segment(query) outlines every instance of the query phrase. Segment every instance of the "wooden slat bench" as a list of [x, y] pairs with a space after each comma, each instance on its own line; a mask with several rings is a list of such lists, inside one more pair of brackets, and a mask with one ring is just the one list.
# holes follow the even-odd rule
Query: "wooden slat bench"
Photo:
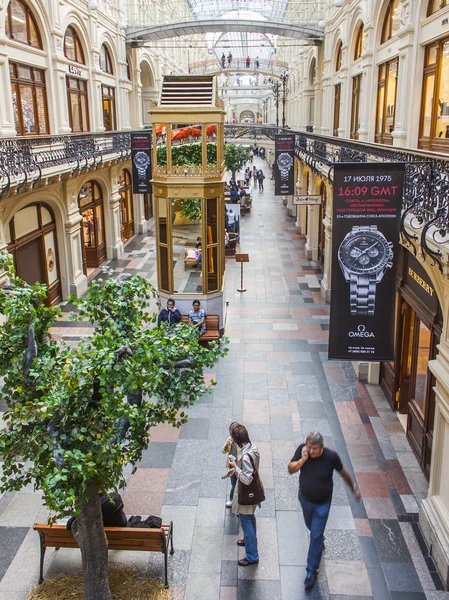
[[[168, 524], [163, 524], [160, 529], [138, 528], [118, 528], [106, 527], [105, 531], [108, 542], [108, 550], [114, 550], [160, 552], [164, 554], [165, 564], [165, 586], [168, 587], [168, 550], [170, 544], [170, 555], [174, 554], [173, 541], [173, 521]], [[55, 525], [35, 524], [33, 528], [38, 532], [40, 539], [40, 564], [39, 585], [44, 581], [43, 574], [45, 552], [47, 547], [62, 548], [79, 548], [78, 543], [71, 530], [67, 529], [65, 525]]]
[[[208, 314], [206, 318], [206, 332], [199, 337], [199, 342], [204, 343], [213, 341], [217, 341], [220, 339], [219, 324], [219, 319], [218, 315], [212, 314]], [[182, 315], [181, 322], [185, 323], [189, 323], [189, 319], [188, 315]]]

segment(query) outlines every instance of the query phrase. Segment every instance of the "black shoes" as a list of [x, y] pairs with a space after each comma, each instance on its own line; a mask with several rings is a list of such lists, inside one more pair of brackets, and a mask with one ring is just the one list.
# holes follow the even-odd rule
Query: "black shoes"
[[304, 581], [304, 586], [306, 590], [309, 590], [313, 588], [315, 584], [316, 580], [316, 576], [311, 576], [313, 577], [307, 576]]

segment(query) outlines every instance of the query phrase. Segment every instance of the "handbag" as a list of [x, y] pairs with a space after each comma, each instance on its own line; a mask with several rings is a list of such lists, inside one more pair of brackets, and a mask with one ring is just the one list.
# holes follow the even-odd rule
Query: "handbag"
[[253, 473], [253, 478], [250, 484], [246, 485], [239, 481], [238, 494], [238, 505], [257, 505], [264, 501], [265, 499], [264, 487], [257, 470], [256, 470], [252, 456], [248, 453], [251, 462], [254, 470]]

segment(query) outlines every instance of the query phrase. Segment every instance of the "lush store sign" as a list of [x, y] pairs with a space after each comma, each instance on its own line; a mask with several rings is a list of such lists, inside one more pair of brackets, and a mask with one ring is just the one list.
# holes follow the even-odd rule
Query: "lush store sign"
[[399, 245], [399, 230], [403, 190], [404, 164], [395, 164], [342, 163], [335, 165], [333, 204], [332, 271], [329, 348], [329, 358], [336, 359], [375, 361], [389, 361], [394, 359], [395, 275], [395, 255]]

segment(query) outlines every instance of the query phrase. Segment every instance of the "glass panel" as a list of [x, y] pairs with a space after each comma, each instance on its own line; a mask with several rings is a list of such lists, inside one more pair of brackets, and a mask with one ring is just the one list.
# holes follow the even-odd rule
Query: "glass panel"
[[197, 124], [190, 125], [188, 124], [173, 124], [171, 133], [172, 149], [172, 165], [175, 170], [183, 171], [185, 175], [191, 171], [196, 171], [202, 164], [202, 126]]
[[235, 204], [225, 203], [225, 227], [226, 231], [230, 234], [231, 239], [236, 236], [232, 236], [231, 234], [235, 234], [239, 235], [240, 231], [240, 210], [241, 208], [239, 204]]
[[12, 96], [13, 106], [15, 125], [16, 132], [19, 134], [22, 134], [20, 127], [18, 112], [17, 93], [18, 86], [16, 85], [12, 85]]
[[166, 244], [167, 242], [167, 217], [166, 200], [163, 198], [157, 198], [158, 203], [159, 223], [159, 242]]
[[216, 291], [219, 289], [218, 284], [218, 272], [219, 268], [218, 261], [218, 247], [207, 248], [207, 265], [208, 287], [208, 292]]
[[39, 70], [37, 69], [33, 69], [34, 79], [36, 82], [40, 82], [44, 83], [45, 82], [44, 71]]
[[53, 222], [53, 219], [51, 214], [49, 210], [46, 208], [42, 206], [41, 209], [41, 217], [42, 225], [44, 226]]
[[24, 208], [17, 213], [14, 218], [15, 234], [16, 240], [25, 235], [38, 229], [39, 229], [38, 217], [37, 210], [37, 206], [29, 206]]
[[167, 292], [171, 291], [169, 289], [168, 266], [169, 268], [168, 261], [168, 248], [164, 246], [159, 246], [160, 264], [158, 267], [160, 275], [160, 289]]
[[70, 60], [74, 61], [76, 60], [75, 39], [75, 32], [70, 26], [66, 31], [64, 42], [64, 52], [66, 57]]
[[383, 85], [378, 88], [377, 110], [376, 129], [376, 133], [382, 132], [383, 124], [384, 101], [385, 95], [385, 86]]
[[434, 89], [435, 79], [435, 75], [431, 74], [433, 75], [426, 76], [424, 81], [423, 98], [423, 114], [422, 131], [421, 135], [426, 137], [430, 137], [431, 133], [431, 125], [433, 102]]
[[435, 137], [449, 138], [449, 40], [443, 46], [441, 58], [441, 66], [439, 88], [438, 110]]
[[201, 293], [203, 289], [202, 276], [203, 248], [201, 209], [201, 200], [197, 199], [190, 200], [172, 200], [172, 208], [174, 215], [172, 230], [173, 250], [174, 291], [178, 293]]
[[420, 322], [418, 333], [417, 368], [416, 375], [414, 399], [423, 416], [424, 417], [426, 393], [426, 388], [428, 372], [428, 365], [430, 349], [430, 344], [431, 332], [424, 324]]
[[45, 88], [37, 87], [35, 89], [37, 109], [38, 123], [38, 133], [41, 134], [49, 133], [49, 130], [47, 120], [47, 110], [46, 93]]
[[13, 32], [12, 39], [28, 44], [27, 27], [26, 23], [27, 17], [26, 13], [22, 4], [14, 0], [12, 0], [11, 4], [11, 8], [12, 28]]
[[385, 64], [384, 64], [379, 67], [379, 82], [382, 81], [384, 81], [386, 78], [387, 65]]
[[95, 227], [94, 220], [94, 216], [93, 209], [88, 209], [82, 213], [83, 221], [83, 235], [84, 245], [87, 247], [92, 248], [96, 247]]
[[396, 97], [397, 73], [397, 62], [389, 63], [388, 73], [388, 77], [386, 85], [387, 86], [386, 103], [386, 115], [384, 129], [384, 133], [389, 133], [391, 134], [394, 128], [395, 103]]
[[111, 101], [107, 98], [103, 98], [103, 110], [104, 126], [107, 132], [112, 130], [112, 120]]
[[12, 240], [11, 239], [11, 227], [10, 229], [11, 224], [9, 223], [8, 223], [5, 229], [5, 239], [7, 244], [10, 244]]
[[79, 39], [76, 35], [75, 43], [76, 61], [82, 64], [85, 64], [84, 55], [82, 47]]
[[29, 42], [31, 46], [37, 48], [42, 48], [41, 44], [38, 30], [32, 18], [30, 16], [29, 19], [29, 36], [30, 34]]
[[213, 244], [217, 243], [218, 239], [217, 218], [217, 198], [207, 199], [207, 244]]
[[36, 120], [34, 106], [33, 87], [25, 85], [19, 85], [20, 90], [21, 104], [23, 124], [23, 133], [26, 134], [36, 133]]
[[96, 221], [97, 237], [97, 241], [98, 245], [102, 244], [104, 241], [103, 215], [103, 204], [101, 203], [102, 204], [95, 206]]
[[427, 48], [426, 57], [426, 63], [425, 61], [426, 66], [436, 64], [438, 55], [438, 45], [434, 45]]
[[157, 146], [162, 146], [160, 153], [159, 150], [157, 154], [158, 158], [158, 165], [162, 165], [166, 164], [166, 153], [161, 151], [167, 149], [165, 146], [166, 142], [166, 124], [155, 124], [156, 142]]
[[56, 255], [55, 235], [53, 230], [44, 236], [45, 250], [45, 256], [47, 272], [48, 282], [49, 285], [56, 282], [59, 278], [58, 271]]
[[216, 144], [217, 128], [217, 124], [207, 124], [206, 127], [207, 149], [207, 167], [215, 167], [217, 160], [217, 148]]
[[32, 79], [31, 70], [31, 68], [25, 66], [19, 65], [17, 69], [18, 71], [18, 77], [25, 79]]
[[392, 12], [391, 17], [392, 21], [391, 30], [391, 36], [395, 36], [399, 29], [401, 24], [400, 19], [400, 17], [399, 0], [393, 0], [392, 5]]
[[72, 131], [77, 132], [82, 131], [82, 123], [80, 97], [77, 93], [69, 93], [69, 108], [71, 115], [71, 119]]
[[89, 131], [88, 115], [87, 96], [85, 95], [81, 95], [80, 98], [81, 115], [82, 119], [82, 131]]

